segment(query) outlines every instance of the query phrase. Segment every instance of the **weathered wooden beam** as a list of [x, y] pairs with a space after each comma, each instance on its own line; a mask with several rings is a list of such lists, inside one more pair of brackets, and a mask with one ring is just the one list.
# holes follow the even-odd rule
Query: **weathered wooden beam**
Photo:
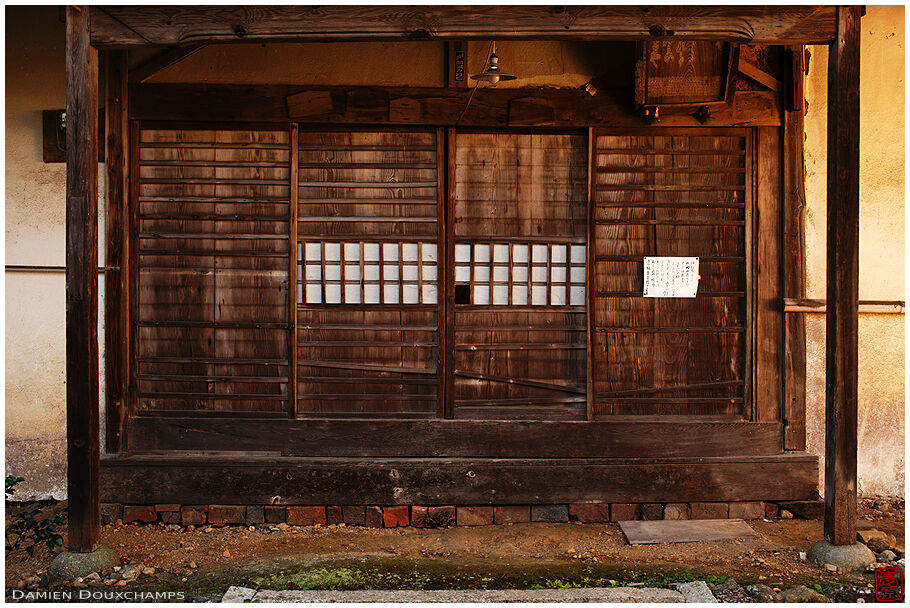
[[744, 75], [773, 91], [777, 92], [781, 90], [781, 81], [769, 74], [750, 62], [740, 58], [737, 66], [739, 73]]
[[105, 190], [105, 308], [104, 313], [105, 359], [106, 451], [117, 452], [126, 447], [127, 396], [129, 341], [128, 308], [128, 233], [126, 229], [129, 225], [128, 204], [129, 182], [128, 176], [129, 126], [127, 115], [128, 99], [127, 79], [128, 69], [128, 51], [107, 51], [105, 58], [106, 77], [105, 104], [106, 139], [105, 162], [106, 171]]
[[607, 459], [479, 459], [475, 458], [393, 459], [312, 459], [271, 457], [245, 454], [226, 459], [195, 454], [181, 457], [141, 457], [105, 458], [102, 496], [108, 501], [135, 504], [175, 503], [190, 504], [371, 504], [386, 505], [519, 504], [589, 502], [649, 502], [809, 500], [817, 497], [817, 458], [807, 454], [723, 458]]
[[92, 43], [101, 46], [181, 45], [216, 42], [443, 40], [535, 39], [566, 40], [643, 40], [658, 36], [672, 36], [695, 40], [717, 40], [761, 44], [804, 44], [827, 43], [835, 37], [833, 6], [538, 6], [532, 5], [510, 6], [356, 6], [334, 5], [310, 6], [147, 6], [93, 6]]
[[129, 70], [129, 81], [140, 83], [169, 66], [179, 62], [205, 48], [206, 44], [198, 44], [185, 47], [179, 47], [167, 49], [151, 57], [137, 66]]
[[[805, 104], [803, 96], [804, 64], [805, 54], [801, 45], [787, 49], [785, 54], [790, 59], [787, 92], [793, 98], [784, 113], [783, 178], [783, 286], [783, 298], [804, 298], [806, 274], [805, 245], [805, 213], [806, 207], [804, 153], [804, 126]], [[783, 420], [785, 424], [784, 448], [791, 450], [806, 450], [806, 363], [805, 320], [803, 315], [785, 315], [784, 324], [784, 377]]]
[[329, 457], [481, 457], [489, 458], [540, 457], [556, 458], [646, 456], [655, 457], [711, 457], [777, 454], [781, 452], [781, 424], [745, 422], [740, 420], [702, 422], [693, 417], [685, 421], [576, 421], [426, 420], [313, 420], [247, 419], [241, 424], [230, 418], [178, 417], [137, 417], [131, 420], [131, 452], [259, 450], [264, 446], [290, 456]]
[[90, 45], [88, 7], [79, 8], [68, 6], [66, 10], [66, 92], [67, 114], [66, 241], [66, 377], [68, 516], [68, 550], [75, 552], [92, 552], [98, 547], [100, 531], [99, 474], [100, 445], [99, 428], [98, 309], [98, 215], [97, 203], [98, 191], [97, 170], [98, 148], [98, 51]]
[[[858, 313], [863, 314], [904, 314], [906, 306], [906, 302], [901, 300], [858, 300]], [[784, 311], [788, 313], [825, 313], [827, 308], [825, 299], [790, 298], [784, 298]]]
[[[130, 117], [144, 120], [235, 121], [279, 121], [298, 120], [302, 123], [373, 124], [410, 124], [432, 126], [476, 126], [480, 127], [535, 126], [557, 126], [646, 127], [652, 124], [647, 118], [633, 113], [628, 101], [627, 91], [602, 91], [593, 97], [581, 89], [529, 88], [502, 89], [478, 87], [469, 106], [472, 88], [311, 87], [268, 85], [137, 84], [131, 87]], [[707, 116], [696, 117], [696, 112], [661, 116], [660, 127], [777, 126], [781, 124], [780, 102], [773, 92], [741, 92], [736, 94], [732, 105], [722, 104], [711, 109]], [[400, 112], [391, 110], [399, 100], [407, 100], [409, 107], [406, 117]]]
[[828, 84], [827, 209], [828, 234], [827, 249], [826, 415], [825, 503], [825, 538], [836, 546], [856, 543], [858, 313], [859, 256], [860, 36], [860, 6], [837, 7], [837, 38], [829, 47]]

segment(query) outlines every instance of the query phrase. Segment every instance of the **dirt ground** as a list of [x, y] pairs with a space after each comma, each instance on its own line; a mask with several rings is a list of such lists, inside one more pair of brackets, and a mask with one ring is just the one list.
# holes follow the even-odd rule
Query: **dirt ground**
[[[341, 588], [367, 585], [378, 588], [513, 588], [567, 584], [590, 586], [616, 581], [663, 585], [674, 580], [699, 579], [721, 581], [731, 577], [742, 584], [759, 581], [774, 587], [799, 583], [829, 586], [839, 583], [870, 584], [872, 575], [858, 578], [834, 574], [798, 556], [823, 536], [821, 521], [795, 519], [748, 522], [763, 538], [713, 542], [628, 546], [618, 524], [549, 524], [539, 523], [430, 530], [413, 528], [381, 529], [337, 526], [315, 527], [262, 526], [252, 529], [241, 526], [167, 530], [164, 526], [111, 524], [104, 527], [101, 542], [117, 552], [125, 562], [156, 568], [155, 574], [130, 584], [130, 589], [165, 589], [217, 594], [232, 584], [278, 588], [334, 587]], [[32, 558], [22, 553], [6, 556], [6, 586], [13, 587], [29, 575], [43, 576], [54, 553], [41, 546]], [[897, 536], [900, 549], [904, 544], [904, 509], [882, 513], [863, 506], [860, 517], [873, 520], [876, 528]], [[330, 582], [311, 578], [315, 568]]]

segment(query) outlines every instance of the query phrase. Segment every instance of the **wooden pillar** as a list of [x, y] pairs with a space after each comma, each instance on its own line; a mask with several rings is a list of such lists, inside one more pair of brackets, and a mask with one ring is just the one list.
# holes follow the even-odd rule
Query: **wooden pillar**
[[856, 543], [857, 413], [858, 305], [859, 257], [859, 161], [860, 7], [837, 7], [837, 38], [830, 44], [828, 72], [827, 222], [826, 403], [825, 522], [825, 539], [836, 546]]
[[128, 51], [108, 51], [105, 55], [106, 152], [105, 157], [106, 178], [105, 185], [105, 308], [104, 312], [105, 344], [106, 451], [112, 453], [127, 449], [126, 425], [128, 416], [128, 375], [129, 347], [128, 306], [128, 240], [129, 212], [128, 197], [129, 191], [128, 172], [129, 128], [127, 112]]
[[[788, 77], [785, 88], [783, 182], [783, 236], [784, 240], [783, 281], [783, 298], [803, 299], [806, 295], [805, 288], [806, 267], [805, 252], [805, 214], [804, 127], [805, 105], [804, 81], [805, 69], [805, 51], [803, 45], [786, 48], [786, 57]], [[805, 315], [800, 312], [784, 312], [784, 392], [783, 397], [784, 449], [802, 451], [806, 449], [805, 401], [806, 397], [806, 364]]]
[[98, 547], [100, 526], [99, 480], [100, 448], [99, 424], [98, 307], [98, 228], [97, 224], [98, 166], [98, 51], [90, 45], [89, 8], [68, 6], [66, 10], [66, 92], [67, 114], [66, 143], [67, 148], [66, 209], [66, 387], [68, 511], [69, 550], [75, 552], [92, 552]]

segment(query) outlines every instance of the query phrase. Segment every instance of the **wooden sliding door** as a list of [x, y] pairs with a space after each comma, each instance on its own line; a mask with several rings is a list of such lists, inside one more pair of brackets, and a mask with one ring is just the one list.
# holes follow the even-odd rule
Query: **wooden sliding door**
[[[747, 129], [653, 129], [630, 131], [594, 130], [592, 169], [594, 291], [592, 295], [593, 415], [625, 414], [742, 416], [748, 413], [744, 406], [748, 387], [747, 338], [749, 333], [747, 269], [748, 209], [751, 178]], [[647, 256], [698, 256], [700, 278], [695, 298], [643, 298], [643, 259]], [[777, 234], [757, 234], [773, 246]], [[768, 212], [775, 213], [776, 201], [766, 200]]]
[[245, 412], [263, 415], [284, 415], [288, 407], [288, 305], [289, 133], [287, 129], [187, 129], [170, 126], [140, 126], [133, 132], [133, 185], [135, 261], [138, 266], [138, 305], [131, 314], [137, 339], [138, 410], [140, 414], [209, 414]]
[[444, 171], [441, 167], [444, 147], [442, 131], [299, 131], [297, 338], [298, 352], [298, 415], [307, 416], [435, 417], [442, 412], [440, 326], [443, 321], [440, 277], [444, 277], [444, 241], [440, 237]]
[[586, 343], [585, 270], [587, 230], [587, 136], [575, 134], [506, 133], [457, 133], [454, 148], [453, 220], [454, 248], [448, 261], [454, 265], [453, 417], [458, 418], [489, 419], [585, 419]]

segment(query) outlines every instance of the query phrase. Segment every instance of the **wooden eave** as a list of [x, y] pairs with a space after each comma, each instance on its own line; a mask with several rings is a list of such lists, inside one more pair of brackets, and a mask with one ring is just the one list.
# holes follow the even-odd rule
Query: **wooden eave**
[[439, 6], [130, 6], [91, 6], [90, 40], [93, 46], [105, 48], [159, 45], [177, 46], [209, 43], [294, 41], [298, 42], [503, 39], [631, 41], [662, 37], [777, 45], [830, 43], [836, 36], [836, 6], [829, 6]]

